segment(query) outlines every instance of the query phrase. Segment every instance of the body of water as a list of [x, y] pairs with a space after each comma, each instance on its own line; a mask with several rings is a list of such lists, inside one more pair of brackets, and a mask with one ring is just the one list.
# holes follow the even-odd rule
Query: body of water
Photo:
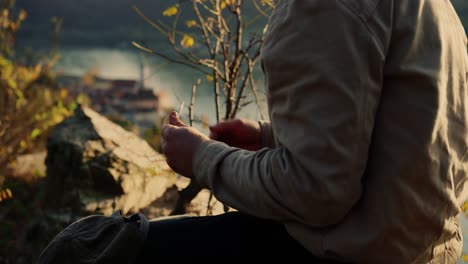
[[[68, 75], [81, 76], [90, 71], [96, 72], [100, 77], [115, 79], [140, 79], [140, 64], [142, 60], [146, 66], [145, 75], [145, 85], [157, 91], [166, 91], [172, 95], [175, 109], [183, 102], [188, 106], [190, 102], [191, 96], [192, 85], [197, 79], [201, 79], [202, 83], [198, 89], [196, 97], [195, 112], [198, 115], [205, 114], [211, 122], [215, 122], [215, 108], [214, 99], [212, 91], [212, 83], [203, 75], [184, 66], [169, 63], [153, 55], [141, 52], [137, 50], [101, 48], [63, 48], [60, 52], [61, 58], [56, 65], [55, 69], [60, 73]], [[260, 115], [255, 104], [251, 104], [243, 109], [238, 117], [254, 119], [260, 119]], [[256, 77], [259, 88], [263, 86], [263, 76], [260, 72]], [[262, 105], [264, 113], [266, 113], [266, 102], [262, 99]], [[261, 91], [262, 98], [264, 98], [264, 93]]]

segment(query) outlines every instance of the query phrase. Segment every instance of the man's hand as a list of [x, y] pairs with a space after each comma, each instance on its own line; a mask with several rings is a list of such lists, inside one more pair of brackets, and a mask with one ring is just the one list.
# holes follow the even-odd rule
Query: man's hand
[[169, 124], [164, 126], [162, 130], [162, 150], [166, 157], [168, 165], [178, 174], [188, 177], [192, 177], [193, 173], [192, 164], [192, 160], [198, 146], [203, 142], [209, 140], [209, 138], [196, 129], [188, 126], [181, 121], [177, 113], [174, 112], [169, 115]]
[[259, 123], [251, 120], [236, 119], [218, 123], [217, 125], [210, 127], [211, 134], [210, 137], [212, 139], [223, 142], [231, 146], [244, 149], [253, 151], [258, 150], [262, 147], [262, 139], [261, 128]]

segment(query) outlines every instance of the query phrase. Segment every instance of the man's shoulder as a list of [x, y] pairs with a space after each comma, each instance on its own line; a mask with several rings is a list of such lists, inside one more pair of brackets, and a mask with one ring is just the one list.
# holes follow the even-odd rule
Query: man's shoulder
[[375, 12], [375, 11], [379, 4], [379, 3], [384, 0], [339, 0], [340, 3], [362, 19], [365, 20], [369, 19]]

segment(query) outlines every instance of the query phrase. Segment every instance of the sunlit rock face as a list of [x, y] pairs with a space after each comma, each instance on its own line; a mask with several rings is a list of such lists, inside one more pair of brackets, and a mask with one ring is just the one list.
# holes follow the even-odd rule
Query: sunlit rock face
[[99, 211], [105, 214], [110, 214], [113, 210], [120, 209], [125, 213], [138, 211], [146, 207], [162, 196], [167, 189], [176, 183], [176, 175], [168, 166], [163, 156], [152, 149], [145, 141], [141, 139], [88, 108], [79, 108], [72, 117], [65, 120], [54, 129], [48, 139], [46, 164], [47, 168], [47, 189], [46, 194], [49, 206], [57, 208], [67, 207], [76, 210]]

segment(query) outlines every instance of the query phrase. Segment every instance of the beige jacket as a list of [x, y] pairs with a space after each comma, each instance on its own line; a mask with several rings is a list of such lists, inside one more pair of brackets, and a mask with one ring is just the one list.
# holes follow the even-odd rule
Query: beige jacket
[[468, 146], [467, 42], [463, 28], [449, 0], [280, 0], [270, 20], [262, 55], [271, 124], [263, 123], [266, 142], [276, 142], [257, 152], [241, 150], [215, 141], [204, 142], [198, 149], [194, 159], [194, 173], [197, 181], [214, 192], [219, 200], [246, 213], [283, 222], [290, 234], [316, 256], [356, 263], [456, 263], [461, 253], [462, 241], [458, 219], [463, 201], [467, 198]]

